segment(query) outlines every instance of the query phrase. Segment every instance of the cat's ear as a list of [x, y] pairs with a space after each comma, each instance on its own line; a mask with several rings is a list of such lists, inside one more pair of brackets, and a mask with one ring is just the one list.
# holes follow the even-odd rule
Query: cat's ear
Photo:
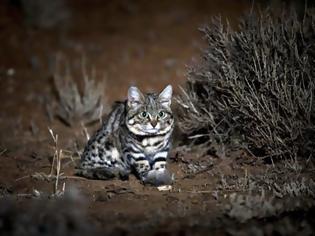
[[136, 87], [135, 86], [131, 86], [128, 91], [128, 106], [134, 108], [140, 105], [144, 101], [144, 97], [140, 90]]
[[172, 87], [173, 86], [169, 85], [159, 94], [159, 99], [160, 103], [164, 106], [169, 106], [171, 105], [172, 91]]

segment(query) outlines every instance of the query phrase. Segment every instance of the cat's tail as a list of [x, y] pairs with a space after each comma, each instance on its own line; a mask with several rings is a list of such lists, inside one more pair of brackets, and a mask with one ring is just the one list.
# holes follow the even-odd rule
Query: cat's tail
[[75, 173], [76, 175], [84, 177], [90, 179], [109, 180], [115, 178], [119, 178], [123, 180], [127, 180], [129, 177], [129, 171], [123, 169], [104, 167], [99, 167], [97, 168], [77, 168]]

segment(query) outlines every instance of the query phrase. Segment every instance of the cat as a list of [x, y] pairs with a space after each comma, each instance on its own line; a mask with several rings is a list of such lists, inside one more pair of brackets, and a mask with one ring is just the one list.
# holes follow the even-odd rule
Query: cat
[[117, 103], [102, 126], [92, 137], [88, 142], [81, 157], [80, 167], [77, 173], [82, 176], [95, 179], [110, 179], [116, 177], [127, 180], [129, 175], [132, 171], [144, 184], [149, 184], [157, 186], [171, 184], [174, 178], [166, 168], [166, 162], [171, 146], [171, 138], [174, 127], [174, 118], [171, 108], [172, 90], [172, 86], [168, 85], [160, 94], [153, 93], [143, 94], [138, 88], [133, 86], [129, 88], [127, 101]]

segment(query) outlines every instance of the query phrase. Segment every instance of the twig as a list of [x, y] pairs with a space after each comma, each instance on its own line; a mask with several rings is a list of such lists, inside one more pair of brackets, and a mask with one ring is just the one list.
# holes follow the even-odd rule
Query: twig
[[182, 177], [182, 179], [193, 178], [200, 174], [208, 171], [211, 170], [214, 165], [212, 164], [209, 165], [201, 170], [198, 171], [194, 173], [186, 175], [187, 176]]
[[0, 152], [0, 156], [4, 154], [7, 150], [8, 149], [4, 149]]
[[[16, 179], [15, 181], [17, 182], [27, 178], [32, 178], [42, 180], [51, 181], [55, 181], [57, 177], [56, 175], [48, 175], [45, 173], [43, 173], [39, 172], [31, 175], [27, 175]], [[75, 179], [81, 180], [85, 180], [87, 179], [79, 176], [67, 176], [62, 174], [64, 173], [61, 173], [59, 177], [59, 180], [63, 180], [70, 179], [68, 180]]]

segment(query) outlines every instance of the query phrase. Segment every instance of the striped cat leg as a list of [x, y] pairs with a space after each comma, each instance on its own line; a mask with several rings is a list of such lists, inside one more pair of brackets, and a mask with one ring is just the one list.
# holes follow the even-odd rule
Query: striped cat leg
[[130, 171], [129, 170], [126, 166], [119, 163], [113, 165], [94, 166], [88, 165], [82, 165], [78, 168], [76, 170], [76, 175], [82, 176], [91, 179], [98, 179], [107, 180], [112, 179], [116, 177], [118, 177], [123, 180], [125, 180], [129, 178]]
[[166, 160], [168, 155], [168, 151], [166, 149], [165, 151], [161, 151], [155, 154], [152, 161], [151, 166], [152, 166], [152, 170], [156, 170], [165, 169], [166, 167]]
[[147, 172], [142, 180], [144, 184], [148, 184], [156, 186], [167, 185], [168, 185], [172, 184], [173, 180], [173, 178], [171, 174], [166, 168], [166, 160], [168, 153], [168, 151], [162, 151], [154, 155], [153, 160], [151, 164], [152, 168], [149, 172]]
[[116, 169], [109, 167], [99, 167], [97, 168], [80, 168], [76, 170], [76, 175], [91, 179], [98, 179], [107, 180], [112, 179], [118, 176], [119, 176], [119, 171]]
[[143, 153], [142, 153], [129, 152], [124, 155], [126, 156], [128, 161], [134, 169], [137, 175], [140, 179], [150, 170], [150, 164], [148, 160]]

